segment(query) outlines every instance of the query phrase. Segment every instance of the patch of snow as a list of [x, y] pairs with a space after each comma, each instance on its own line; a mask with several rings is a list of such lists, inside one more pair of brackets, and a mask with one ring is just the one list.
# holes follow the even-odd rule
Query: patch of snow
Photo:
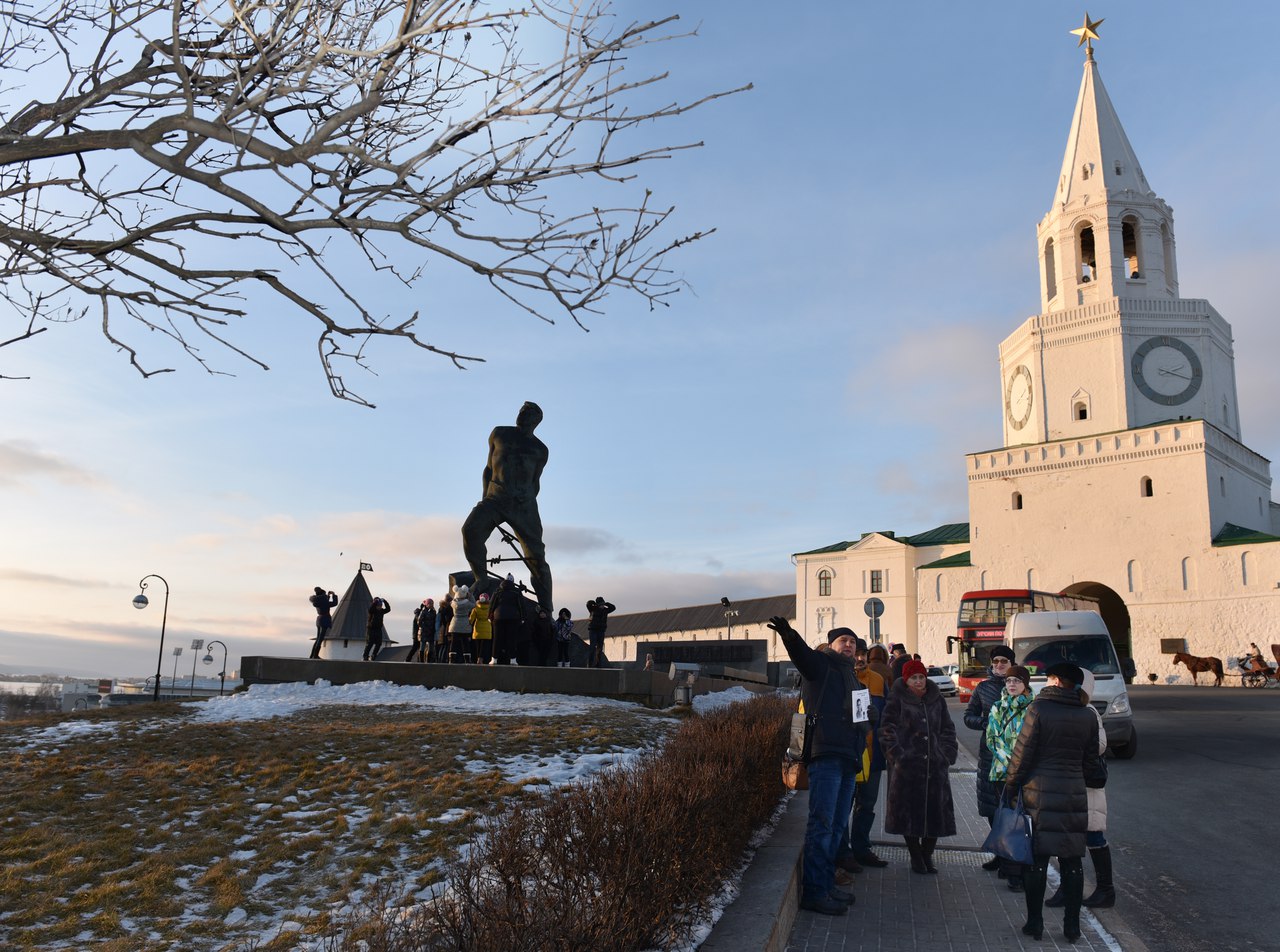
[[692, 700], [692, 707], [696, 713], [703, 714], [732, 704], [750, 700], [757, 695], [741, 686], [735, 686], [724, 691], [711, 693], [695, 696]]
[[[487, 716], [521, 716], [550, 717], [580, 715], [605, 706], [633, 710], [640, 706], [633, 702], [607, 698], [593, 698], [553, 694], [520, 694], [496, 691], [470, 691], [451, 686], [435, 689], [410, 685], [398, 685], [383, 681], [371, 681], [335, 686], [319, 679], [315, 684], [296, 683], [251, 685], [248, 691], [209, 699], [189, 719], [207, 723], [260, 720], [288, 716], [299, 711], [324, 706], [413, 706], [445, 712], [483, 714]], [[720, 694], [731, 694], [736, 690], [746, 690], [737, 688]]]

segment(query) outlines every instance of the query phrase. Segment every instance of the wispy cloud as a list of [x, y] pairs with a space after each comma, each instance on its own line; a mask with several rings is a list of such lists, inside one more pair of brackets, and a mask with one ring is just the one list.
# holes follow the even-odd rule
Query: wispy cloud
[[0, 569], [0, 580], [25, 584], [44, 585], [80, 589], [94, 588], [101, 589], [117, 587], [112, 583], [94, 579], [75, 578], [46, 573], [34, 572], [13, 568]]
[[106, 486], [105, 481], [93, 473], [64, 458], [44, 450], [30, 440], [0, 440], [0, 486], [19, 488], [35, 488], [31, 485], [39, 481], [52, 480], [65, 485], [89, 488]]

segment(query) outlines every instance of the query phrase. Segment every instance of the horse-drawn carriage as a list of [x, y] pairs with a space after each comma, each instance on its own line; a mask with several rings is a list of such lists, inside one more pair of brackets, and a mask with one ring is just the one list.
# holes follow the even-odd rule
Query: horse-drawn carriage
[[1280, 665], [1280, 644], [1272, 644], [1271, 649], [1277, 663], [1277, 667], [1269, 666], [1259, 655], [1248, 655], [1238, 658], [1237, 662], [1241, 670], [1242, 684], [1246, 687], [1262, 688], [1273, 686], [1280, 686], [1280, 674], [1276, 673]]

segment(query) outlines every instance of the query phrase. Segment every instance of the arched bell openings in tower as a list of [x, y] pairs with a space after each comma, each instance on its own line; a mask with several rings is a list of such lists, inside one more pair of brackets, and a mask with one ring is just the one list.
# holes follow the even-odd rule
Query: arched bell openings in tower
[[1173, 238], [1167, 222], [1162, 222], [1160, 229], [1163, 257], [1163, 264], [1166, 286], [1171, 296], [1177, 297], [1178, 286], [1175, 257], [1175, 251]]
[[1043, 269], [1046, 292], [1046, 301], [1052, 301], [1057, 295], [1057, 286], [1055, 252], [1055, 244], [1053, 239], [1049, 238], [1045, 243], [1043, 251]]
[[1087, 283], [1097, 279], [1097, 270], [1094, 229], [1092, 222], [1087, 221], [1080, 224], [1076, 231], [1077, 259], [1079, 263], [1078, 282]]
[[1136, 215], [1129, 214], [1124, 216], [1121, 223], [1122, 241], [1125, 274], [1128, 279], [1133, 280], [1141, 278], [1143, 270], [1141, 248], [1141, 229], [1140, 222]]

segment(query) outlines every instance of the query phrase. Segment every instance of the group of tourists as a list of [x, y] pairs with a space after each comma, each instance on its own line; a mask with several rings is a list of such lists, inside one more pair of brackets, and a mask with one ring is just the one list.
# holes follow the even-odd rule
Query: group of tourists
[[[411, 625], [412, 641], [405, 662], [461, 663], [571, 667], [571, 646], [575, 637], [572, 612], [562, 607], [553, 621], [543, 606], [527, 600], [511, 574], [500, 581], [492, 596], [486, 593], [473, 596], [469, 585], [457, 585], [444, 595], [438, 607], [433, 598], [426, 598], [414, 610]], [[587, 603], [590, 667], [602, 667], [608, 616], [617, 608], [601, 596]], [[392, 609], [387, 599], [375, 596], [367, 612], [366, 641], [362, 660], [376, 661], [384, 643], [384, 618]], [[331, 609], [338, 604], [337, 595], [318, 586], [309, 600], [317, 613], [316, 634], [310, 657], [318, 660], [321, 647], [332, 625]]]
[[[808, 759], [809, 806], [803, 858], [801, 908], [827, 915], [843, 915], [854, 903], [852, 874], [889, 865], [873, 852], [869, 837], [883, 772], [887, 773], [884, 833], [903, 837], [913, 874], [937, 875], [934, 853], [938, 839], [957, 833], [949, 772], [958, 755], [957, 731], [940, 688], [929, 680], [926, 666], [900, 646], [869, 645], [848, 628], [831, 628], [825, 644], [813, 649], [783, 617], [774, 617], [768, 626], [777, 632], [801, 677], [801, 707], [809, 723]], [[977, 780], [978, 813], [990, 823], [1000, 805], [1020, 802], [1032, 821], [1032, 864], [1020, 865], [996, 857], [982, 867], [997, 872], [1011, 890], [1024, 893], [1027, 912], [1023, 933], [1038, 940], [1044, 935], [1043, 907], [1063, 908], [1063, 937], [1073, 944], [1080, 936], [1080, 907], [1110, 907], [1115, 901], [1110, 852], [1106, 842], [1105, 761], [1106, 736], [1097, 711], [1088, 703], [1094, 687], [1092, 673], [1068, 662], [1048, 667], [1045, 687], [1032, 699], [1030, 670], [1017, 664], [1013, 650], [1001, 645], [992, 651], [988, 677], [977, 686], [963, 716], [966, 727], [980, 732]], [[1082, 858], [1087, 848], [1094, 865], [1098, 888], [1085, 900]], [[1049, 859], [1057, 856], [1062, 886], [1045, 902]]]

